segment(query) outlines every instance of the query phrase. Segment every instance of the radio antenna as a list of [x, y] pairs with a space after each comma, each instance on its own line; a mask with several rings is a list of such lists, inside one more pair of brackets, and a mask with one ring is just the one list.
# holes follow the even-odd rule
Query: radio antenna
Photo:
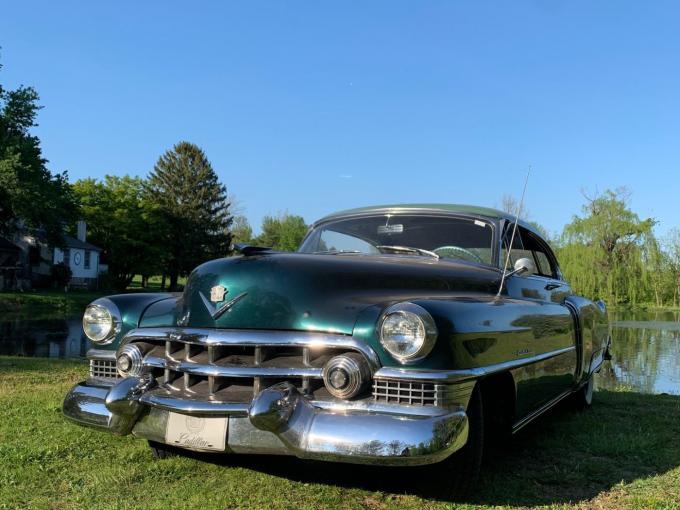
[[527, 185], [531, 169], [531, 165], [530, 165], [527, 172], [520, 201], [517, 210], [514, 224], [510, 242], [507, 252], [506, 259], [504, 263], [501, 281], [496, 298], [500, 297], [504, 284], [507, 274], [507, 268], [511, 253], [517, 228], [519, 216], [523, 209], [523, 204]]

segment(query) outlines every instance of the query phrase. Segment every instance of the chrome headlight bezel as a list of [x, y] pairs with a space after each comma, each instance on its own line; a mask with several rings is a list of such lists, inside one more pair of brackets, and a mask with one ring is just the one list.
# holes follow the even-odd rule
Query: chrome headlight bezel
[[[93, 343], [97, 345], [107, 345], [112, 343], [120, 332], [122, 327], [122, 320], [120, 312], [114, 302], [107, 298], [101, 298], [94, 301], [87, 306], [82, 321], [83, 331], [87, 338]], [[88, 310], [95, 310], [99, 313], [105, 313], [109, 316], [108, 323], [109, 321], [108, 330], [104, 336], [95, 336], [88, 333], [88, 327], [90, 323], [86, 320], [88, 315]]]
[[[144, 353], [137, 344], [132, 343], [128, 343], [119, 348], [116, 354], [116, 368], [120, 376], [124, 378], [133, 376], [137, 377], [141, 375], [144, 369], [143, 360], [144, 362]], [[121, 364], [121, 357], [128, 363], [128, 368], [124, 370]]]
[[[393, 305], [387, 308], [383, 313], [379, 321], [378, 328], [378, 334], [381, 345], [395, 360], [404, 365], [416, 363], [424, 358], [430, 353], [436, 342], [438, 331], [434, 320], [430, 314], [422, 307], [414, 303], [408, 302], [401, 302]], [[385, 324], [387, 320], [395, 316], [412, 321], [423, 331], [422, 339], [418, 343], [415, 350], [406, 355], [393, 349], [393, 341], [386, 337]]]
[[[331, 358], [324, 366], [322, 375], [325, 386], [328, 392], [336, 398], [346, 399], [350, 399], [360, 394], [366, 389], [370, 382], [371, 378], [371, 371], [365, 359], [361, 354], [354, 352], [349, 352]], [[346, 377], [345, 384], [339, 387], [333, 384], [332, 379], [335, 373], [341, 373]]]

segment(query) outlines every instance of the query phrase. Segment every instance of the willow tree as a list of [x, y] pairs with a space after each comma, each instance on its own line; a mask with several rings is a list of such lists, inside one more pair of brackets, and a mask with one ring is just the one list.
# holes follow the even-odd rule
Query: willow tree
[[578, 292], [591, 297], [602, 297], [614, 302], [629, 302], [633, 304], [650, 299], [650, 282], [647, 276], [649, 256], [646, 252], [653, 237], [653, 228], [656, 222], [653, 218], [642, 219], [630, 209], [628, 203], [629, 193], [623, 189], [609, 190], [600, 195], [588, 199], [582, 210], [583, 216], [575, 216], [570, 224], [566, 225], [561, 239], [559, 251], [562, 268], [574, 287]]
[[669, 279], [669, 285], [672, 303], [676, 306], [680, 306], [680, 229], [674, 228], [669, 231], [664, 242], [665, 248], [665, 252], [668, 257], [668, 264], [667, 268]]
[[219, 180], [204, 152], [197, 146], [188, 142], [180, 142], [161, 156], [149, 177], [148, 190], [151, 199], [157, 204], [165, 223], [164, 243], [167, 272], [170, 278], [170, 289], [174, 290], [177, 286], [178, 276], [187, 274], [197, 265], [205, 261], [228, 254], [231, 242], [230, 226], [233, 220], [230, 209], [226, 188]]

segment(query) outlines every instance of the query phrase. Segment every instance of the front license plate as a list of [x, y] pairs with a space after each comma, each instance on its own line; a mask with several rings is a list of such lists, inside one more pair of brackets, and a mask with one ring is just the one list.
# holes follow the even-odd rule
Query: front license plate
[[209, 451], [224, 451], [228, 425], [228, 417], [206, 417], [192, 416], [169, 412], [168, 417], [165, 435], [165, 444], [191, 449]]

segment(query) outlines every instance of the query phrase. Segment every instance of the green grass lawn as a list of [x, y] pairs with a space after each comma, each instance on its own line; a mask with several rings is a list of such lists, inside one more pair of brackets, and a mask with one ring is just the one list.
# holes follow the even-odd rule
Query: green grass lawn
[[73, 425], [61, 417], [61, 399], [72, 384], [85, 376], [86, 365], [82, 362], [0, 357], [0, 508], [234, 508], [364, 508], [373, 510], [387, 508], [511, 508], [545, 506], [559, 508], [680, 508], [680, 397], [622, 392], [597, 392], [593, 409], [579, 414], [563, 405], [517, 435], [511, 443], [488, 457], [478, 489], [465, 503], [440, 501], [414, 480], [413, 471], [321, 463], [309, 463], [286, 457], [227, 456], [217, 457], [182, 457], [153, 462], [145, 442], [128, 436], [122, 438]]
[[[28, 315], [32, 317], [46, 315], [76, 315], [81, 314], [89, 303], [102, 296], [117, 293], [117, 291], [92, 291], [72, 290], [68, 292], [54, 289], [38, 289], [23, 292], [13, 291], [0, 292], [0, 313], [6, 313], [18, 316]], [[126, 292], [160, 292], [161, 276], [149, 278], [148, 288], [141, 288], [141, 276], [137, 275]], [[182, 285], [186, 284], [186, 278], [180, 278], [178, 283]]]
[[74, 290], [67, 293], [60, 290], [52, 290], [41, 289], [22, 292], [11, 291], [5, 292], [0, 292], [0, 313], [25, 314], [80, 314], [90, 302], [102, 296], [103, 292], [95, 292]]

